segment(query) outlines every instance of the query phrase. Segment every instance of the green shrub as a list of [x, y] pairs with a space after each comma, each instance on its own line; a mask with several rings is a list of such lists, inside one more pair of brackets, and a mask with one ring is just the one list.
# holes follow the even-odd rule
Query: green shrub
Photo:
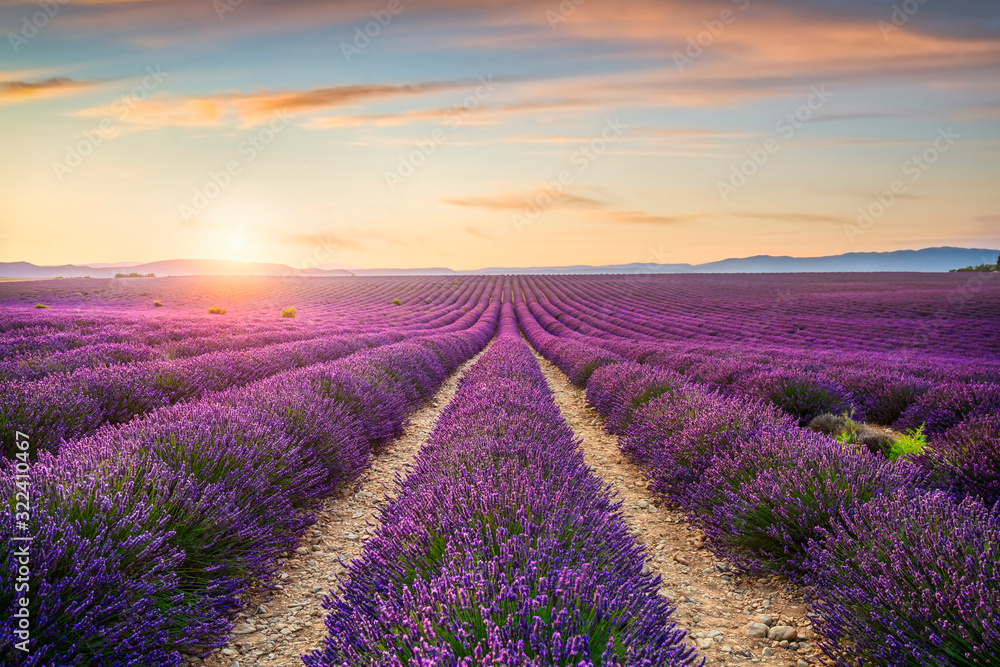
[[226, 314], [226, 308], [218, 306], [214, 306], [209, 308], [207, 312], [210, 314]]
[[895, 439], [889, 435], [885, 433], [853, 419], [853, 411], [843, 415], [824, 414], [815, 418], [808, 424], [808, 428], [835, 438], [839, 442], [846, 445], [852, 445], [857, 449], [866, 448], [873, 453], [895, 460], [899, 455], [893, 456], [892, 451]]
[[297, 313], [296, 308], [294, 307], [290, 307], [282, 309], [281, 314], [281, 318], [295, 318]]
[[954, 273], [957, 272], [992, 272], [997, 271], [1000, 266], [1000, 263], [996, 264], [984, 264], [956, 269], [951, 269], [948, 271]]
[[401, 305], [401, 301], [397, 298], [398, 299], [394, 299], [391, 303], [398, 306]]
[[917, 429], [912, 430], [902, 435], [892, 443], [889, 458], [894, 461], [903, 456], [914, 455], [922, 453], [927, 444], [927, 440], [923, 425]]
[[47, 309], [51, 307], [41, 303], [37, 303], [35, 307], [37, 309]]
[[153, 304], [155, 308], [156, 307], [162, 307], [163, 305], [161, 301], [157, 300], [155, 300]]

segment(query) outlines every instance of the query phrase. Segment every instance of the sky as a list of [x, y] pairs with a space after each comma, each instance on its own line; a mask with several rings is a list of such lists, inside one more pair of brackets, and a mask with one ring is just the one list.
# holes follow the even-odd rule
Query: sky
[[805, 256], [944, 246], [1000, 248], [1000, 5], [993, 0], [560, 0], [40, 0], [0, 0], [0, 260], [53, 264], [201, 258], [285, 263], [297, 267], [505, 267], [701, 262], [763, 254]]

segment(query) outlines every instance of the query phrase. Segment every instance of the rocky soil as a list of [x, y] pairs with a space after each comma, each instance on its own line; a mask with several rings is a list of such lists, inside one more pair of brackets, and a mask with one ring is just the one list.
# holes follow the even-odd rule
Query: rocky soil
[[802, 667], [823, 663], [801, 594], [780, 577], [758, 579], [732, 573], [727, 563], [718, 561], [706, 547], [703, 533], [689, 523], [682, 512], [666, 506], [647, 489], [647, 482], [638, 466], [618, 450], [616, 437], [605, 433], [601, 416], [586, 403], [585, 392], [571, 384], [565, 374], [545, 359], [536, 355], [562, 414], [580, 439], [586, 463], [613, 488], [622, 502], [624, 518], [633, 529], [632, 534], [648, 551], [647, 566], [661, 575], [663, 583], [660, 592], [677, 606], [677, 624], [688, 631], [691, 640], [706, 657], [707, 665], [728, 665], [740, 663], [762, 663], [784, 667]]
[[404, 433], [376, 455], [368, 472], [359, 484], [328, 500], [316, 514], [317, 523], [309, 529], [295, 552], [290, 554], [279, 570], [278, 580], [280, 588], [274, 595], [259, 596], [238, 618], [228, 645], [205, 659], [193, 658], [189, 663], [208, 667], [302, 666], [301, 655], [321, 647], [326, 632], [323, 620], [325, 613], [321, 605], [324, 595], [338, 589], [338, 576], [347, 573], [341, 563], [346, 563], [359, 554], [365, 541], [374, 531], [374, 511], [385, 503], [396, 475], [405, 475], [419, 449], [432, 429], [441, 410], [450, 401], [456, 390], [458, 380], [479, 356], [464, 364], [449, 378], [427, 404], [412, 415]]

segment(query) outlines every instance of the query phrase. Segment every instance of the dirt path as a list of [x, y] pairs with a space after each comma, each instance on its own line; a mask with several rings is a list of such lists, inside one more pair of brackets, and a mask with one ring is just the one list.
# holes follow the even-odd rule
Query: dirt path
[[323, 620], [322, 598], [329, 590], [338, 588], [337, 576], [346, 572], [338, 560], [348, 561], [359, 554], [366, 538], [374, 531], [373, 511], [382, 505], [397, 473], [404, 474], [433, 427], [440, 411], [453, 397], [460, 377], [478, 359], [478, 355], [462, 365], [442, 386], [433, 398], [422, 408], [413, 414], [403, 434], [377, 455], [359, 486], [327, 500], [317, 514], [317, 523], [308, 529], [301, 544], [280, 568], [278, 577], [281, 588], [270, 600], [255, 603], [238, 617], [229, 645], [204, 660], [193, 658], [189, 664], [213, 667], [302, 666], [300, 655], [319, 648], [326, 632]]
[[[637, 465], [620, 453], [616, 437], [605, 433], [601, 416], [586, 403], [584, 391], [573, 386], [559, 369], [535, 353], [563, 416], [581, 440], [586, 463], [614, 488], [623, 504], [623, 514], [634, 535], [648, 549], [647, 565], [661, 574], [664, 583], [659, 591], [678, 607], [676, 618], [711, 665], [762, 662], [772, 665], [799, 667], [818, 663], [819, 652], [800, 593], [785, 588], [785, 582], [779, 579], [754, 579], [743, 576], [733, 577], [725, 563], [718, 562], [703, 544], [703, 534], [688, 523], [682, 512], [666, 507], [648, 491], [646, 481]], [[771, 634], [787, 636], [784, 640], [750, 637], [750, 623], [763, 622], [753, 629], [758, 633], [777, 627]]]

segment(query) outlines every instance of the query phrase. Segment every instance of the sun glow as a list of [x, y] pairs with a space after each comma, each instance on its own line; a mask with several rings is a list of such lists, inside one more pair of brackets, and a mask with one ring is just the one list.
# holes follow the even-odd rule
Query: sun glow
[[228, 246], [231, 251], [236, 252], [242, 251], [247, 246], [247, 240], [246, 236], [243, 232], [237, 231], [229, 234], [228, 241]]
[[248, 262], [272, 261], [271, 254], [274, 250], [273, 244], [267, 242], [271, 237], [270, 229], [279, 217], [279, 213], [273, 203], [258, 197], [250, 199], [244, 198], [237, 201], [221, 201], [206, 212], [202, 223], [206, 240], [213, 247], [215, 258], [233, 261]]
[[260, 261], [259, 256], [260, 249], [251, 231], [242, 226], [234, 226], [226, 225], [212, 230], [207, 240], [213, 249], [212, 255], [217, 259], [233, 261], [246, 262]]

